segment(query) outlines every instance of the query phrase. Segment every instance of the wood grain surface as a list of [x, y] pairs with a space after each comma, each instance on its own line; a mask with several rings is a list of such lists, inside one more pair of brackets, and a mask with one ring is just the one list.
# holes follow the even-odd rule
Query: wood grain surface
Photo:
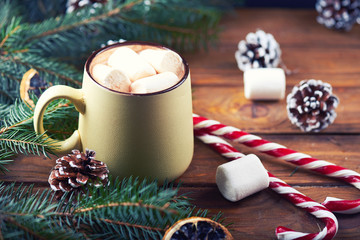
[[[350, 32], [338, 32], [329, 30], [317, 23], [315, 10], [261, 9], [240, 9], [227, 14], [222, 21], [218, 43], [206, 51], [183, 54], [190, 66], [193, 90], [193, 108], [195, 113], [241, 129], [320, 159], [326, 160], [350, 169], [360, 172], [360, 25], [355, 26]], [[333, 85], [333, 92], [340, 98], [340, 104], [336, 111], [338, 115], [334, 123], [322, 132], [314, 134], [305, 134], [289, 122], [286, 112], [286, 101], [251, 101], [244, 98], [242, 72], [238, 69], [234, 56], [238, 42], [244, 38], [248, 32], [253, 32], [259, 28], [273, 34], [282, 49], [282, 58], [287, 67], [294, 72], [287, 76], [287, 95], [293, 86], [304, 79], [320, 79]], [[215, 183], [215, 174], [217, 166], [227, 161], [208, 147], [196, 140], [193, 160], [187, 171], [177, 181], [182, 182], [181, 193], [189, 192], [193, 203], [200, 208], [209, 208], [211, 215], [221, 211], [226, 219], [224, 223], [232, 223], [230, 229], [235, 239], [275, 239], [275, 228], [280, 225], [304, 232], [316, 232], [323, 227], [322, 223], [309, 214], [297, 208], [270, 189], [264, 190], [236, 203], [229, 202], [221, 196]], [[275, 175], [303, 193], [317, 201], [322, 202], [328, 196], [350, 199], [360, 198], [360, 191], [343, 182], [302, 170], [290, 164], [259, 153], [245, 146], [235, 144], [236, 148], [245, 153], [255, 153], [261, 158], [265, 167]], [[44, 157], [32, 156], [18, 156], [14, 163], [9, 165], [10, 173], [0, 176], [0, 180], [33, 183], [39, 188], [47, 188], [48, 173], [54, 164], [54, 157], [50, 160]], [[335, 239], [360, 239], [360, 214], [347, 215], [337, 214], [340, 228]]]

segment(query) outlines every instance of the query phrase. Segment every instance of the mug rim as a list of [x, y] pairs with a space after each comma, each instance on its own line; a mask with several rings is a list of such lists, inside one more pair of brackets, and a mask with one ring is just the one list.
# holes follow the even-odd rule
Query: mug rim
[[[189, 75], [189, 68], [188, 64], [184, 58], [177, 52], [172, 49], [156, 43], [144, 41], [127, 41], [123, 42], [119, 42], [108, 45], [97, 50], [92, 53], [87, 59], [85, 63], [85, 70], [88, 75], [92, 81], [96, 83], [98, 85], [108, 90], [113, 92], [130, 96], [149, 96], [161, 94], [172, 91], [182, 85], [188, 77]], [[101, 84], [95, 80], [90, 72], [90, 67], [91, 63], [96, 56], [101, 53], [109, 49], [122, 46], [126, 46], [129, 45], [146, 45], [160, 48], [172, 51], [178, 54], [182, 60], [182, 62], [184, 66], [184, 74], [180, 80], [175, 84], [168, 88], [163, 90], [149, 93], [140, 93], [122, 92], [109, 88]]]

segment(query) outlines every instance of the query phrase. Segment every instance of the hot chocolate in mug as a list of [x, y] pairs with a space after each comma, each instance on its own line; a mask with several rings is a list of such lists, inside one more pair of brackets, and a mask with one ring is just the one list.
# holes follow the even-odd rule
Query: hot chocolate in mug
[[52, 86], [43, 93], [37, 102], [34, 115], [34, 127], [36, 132], [42, 135], [45, 131], [43, 125], [43, 115], [48, 104], [55, 99], [62, 98], [69, 99], [75, 106], [79, 114], [78, 129], [67, 139], [60, 142], [55, 152], [64, 154], [74, 149], [84, 150], [89, 149], [96, 151], [96, 159], [104, 162], [109, 166], [110, 174], [121, 177], [132, 176], [148, 177], [162, 181], [174, 179], [183, 174], [190, 164], [193, 154], [194, 145], [192, 115], [192, 107], [191, 86], [189, 68], [186, 62], [182, 57], [182, 73], [181, 78], [175, 85], [160, 91], [144, 94], [137, 94], [117, 91], [99, 84], [92, 75], [92, 69], [96, 63], [106, 61], [110, 54], [120, 47], [125, 46], [130, 48], [137, 52], [144, 49], [155, 49], [170, 50], [162, 46], [156, 44], [141, 42], [124, 42], [105, 47], [93, 53], [85, 63], [82, 88], [78, 89], [61, 85]]

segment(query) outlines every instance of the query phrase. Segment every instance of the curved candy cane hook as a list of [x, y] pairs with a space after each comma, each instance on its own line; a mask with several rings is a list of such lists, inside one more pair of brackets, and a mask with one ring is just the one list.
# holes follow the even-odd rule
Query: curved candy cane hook
[[[297, 232], [288, 228], [280, 226], [276, 230], [276, 235], [278, 239], [285, 240], [295, 240], [293, 239], [302, 240], [322, 240], [320, 239], [328, 240], [332, 239], [336, 235], [338, 228], [338, 222], [334, 214], [327, 209], [327, 208], [311, 199], [285, 183], [285, 182], [277, 178], [269, 172], [268, 172], [270, 183], [269, 188], [276, 192], [297, 206], [304, 209], [325, 223], [325, 227], [320, 233], [307, 233]], [[238, 151], [231, 145], [219, 137], [208, 134], [198, 130], [194, 131], [196, 137], [205, 143], [209, 145], [223, 156], [231, 160], [237, 159], [242, 157], [245, 155]]]
[[[224, 125], [217, 121], [208, 119], [195, 114], [193, 114], [194, 128], [196, 130], [201, 130], [210, 134], [223, 137], [236, 142], [240, 143], [269, 155], [286, 161], [301, 167], [324, 175], [342, 180], [354, 186], [360, 190], [360, 174], [356, 172], [323, 160], [316, 159], [306, 154], [289, 149], [282, 145], [265, 140], [255, 135], [250, 134], [234, 127]], [[356, 200], [344, 200], [336, 198], [328, 197], [323, 204], [325, 206], [333, 212], [348, 214], [356, 213], [360, 212], [360, 199]]]

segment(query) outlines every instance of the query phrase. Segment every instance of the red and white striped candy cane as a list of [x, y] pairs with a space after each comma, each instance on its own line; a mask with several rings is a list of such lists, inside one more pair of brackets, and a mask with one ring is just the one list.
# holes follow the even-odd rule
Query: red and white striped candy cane
[[[269, 188], [273, 190], [297, 206], [304, 209], [325, 223], [325, 227], [321, 232], [315, 233], [306, 233], [298, 232], [282, 226], [276, 228], [275, 232], [278, 239], [285, 240], [316, 240], [322, 240], [320, 239], [329, 240], [334, 238], [338, 229], [338, 222], [334, 214], [327, 209], [327, 208], [301, 193], [273, 175], [269, 172], [268, 172], [270, 183]], [[194, 131], [196, 137], [205, 143], [209, 145], [223, 156], [231, 160], [238, 159], [245, 156], [224, 140], [216, 136], [198, 130]]]
[[[323, 160], [316, 159], [306, 154], [289, 149], [282, 145], [264, 140], [258, 136], [247, 133], [237, 128], [225, 125], [217, 121], [208, 119], [195, 114], [193, 114], [194, 130], [201, 130], [210, 134], [220, 136], [242, 144], [274, 157], [284, 160], [306, 169], [331, 177], [337, 178], [349, 183], [359, 189], [360, 189], [360, 174], [356, 172]], [[360, 212], [360, 199], [354, 200], [344, 200], [336, 198], [328, 197], [323, 204], [325, 206], [333, 212], [348, 214], [356, 213]]]

